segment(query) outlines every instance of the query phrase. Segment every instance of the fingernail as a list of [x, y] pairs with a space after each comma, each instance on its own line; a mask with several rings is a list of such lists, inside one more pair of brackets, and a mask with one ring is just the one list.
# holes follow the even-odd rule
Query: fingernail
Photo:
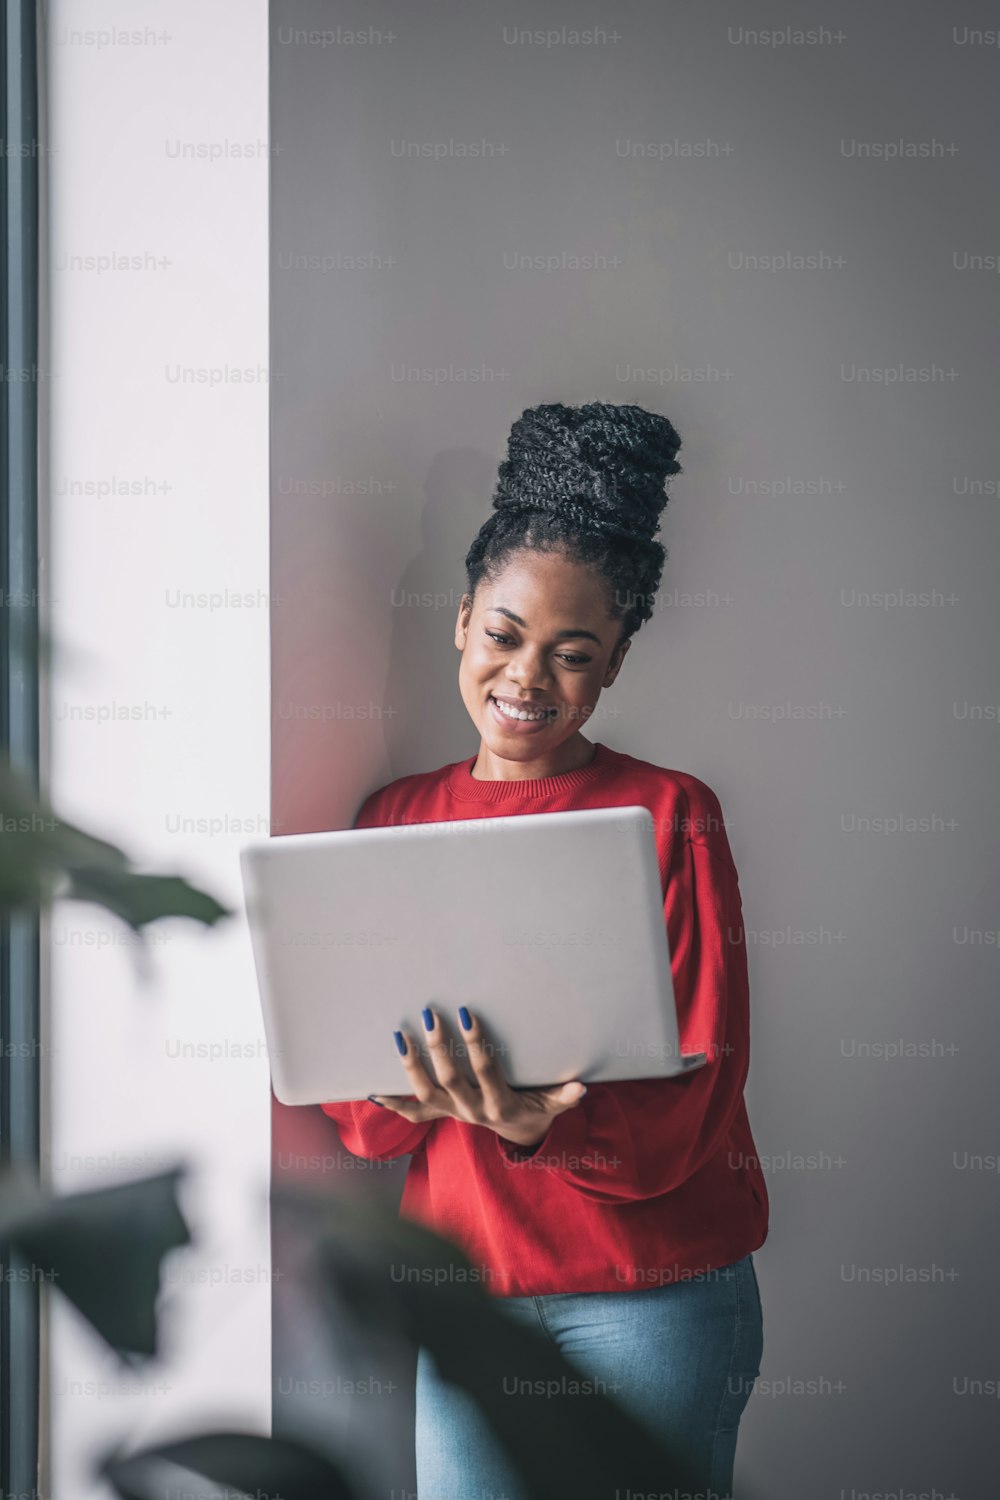
[[422, 1011], [423, 1020], [426, 1030], [430, 1031], [434, 1029], [434, 1018], [429, 1007], [425, 1007]]
[[471, 1029], [472, 1024], [468, 1009], [464, 1006], [459, 1008], [459, 1018], [463, 1029], [467, 1030]]
[[407, 1047], [406, 1042], [401, 1032], [397, 1030], [393, 1034], [399, 1054], [405, 1056], [407, 1052]]
[[374, 1096], [367, 1096], [367, 1099], [375, 1104], [379, 1107], [386, 1107], [379, 1100], [374, 1098]]

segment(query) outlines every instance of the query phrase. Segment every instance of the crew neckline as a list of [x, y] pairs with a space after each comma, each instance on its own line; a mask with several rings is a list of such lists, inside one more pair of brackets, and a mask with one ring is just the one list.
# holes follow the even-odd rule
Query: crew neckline
[[597, 740], [594, 757], [588, 764], [567, 772], [546, 776], [517, 779], [477, 779], [470, 773], [479, 753], [452, 765], [447, 780], [448, 791], [459, 800], [481, 802], [532, 800], [558, 794], [593, 782], [611, 770], [614, 752]]

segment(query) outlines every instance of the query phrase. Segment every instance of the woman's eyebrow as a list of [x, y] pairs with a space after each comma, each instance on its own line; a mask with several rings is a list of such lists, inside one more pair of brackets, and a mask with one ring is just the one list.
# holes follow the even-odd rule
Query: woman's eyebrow
[[[599, 637], [591, 631], [584, 629], [564, 629], [556, 632], [557, 638], [586, 638], [592, 640], [600, 646], [602, 643]], [[510, 610], [503, 606], [491, 606], [490, 609], [505, 616], [522, 627], [528, 628], [526, 622]]]

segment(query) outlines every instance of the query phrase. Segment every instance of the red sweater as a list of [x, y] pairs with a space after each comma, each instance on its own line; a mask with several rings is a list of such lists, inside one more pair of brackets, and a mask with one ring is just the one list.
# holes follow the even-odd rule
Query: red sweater
[[[356, 828], [610, 806], [644, 805], [653, 813], [682, 1052], [707, 1052], [708, 1062], [690, 1074], [668, 1079], [591, 1083], [580, 1103], [556, 1117], [534, 1154], [526, 1156], [487, 1127], [445, 1118], [418, 1124], [367, 1100], [322, 1104], [349, 1152], [377, 1160], [412, 1154], [399, 1214], [435, 1230], [465, 1250], [485, 1291], [502, 1296], [640, 1289], [678, 1281], [732, 1262], [761, 1246], [767, 1236], [769, 1203], [743, 1097], [749, 1062], [749, 993], [740, 889], [717, 797], [700, 779], [622, 754], [598, 742], [592, 762], [572, 772], [524, 780], [478, 780], [470, 774], [476, 757], [398, 779], [367, 797], [355, 821]], [[400, 1094], [408, 1080], [400, 1067]]]

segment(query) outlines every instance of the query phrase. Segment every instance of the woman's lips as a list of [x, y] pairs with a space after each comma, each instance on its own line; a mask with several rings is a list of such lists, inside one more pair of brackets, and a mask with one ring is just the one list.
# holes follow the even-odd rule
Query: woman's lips
[[492, 694], [489, 697], [490, 712], [494, 720], [508, 730], [518, 733], [529, 733], [539, 731], [548, 725], [555, 716], [553, 711], [549, 711], [540, 719], [522, 720], [509, 717], [499, 708]]

